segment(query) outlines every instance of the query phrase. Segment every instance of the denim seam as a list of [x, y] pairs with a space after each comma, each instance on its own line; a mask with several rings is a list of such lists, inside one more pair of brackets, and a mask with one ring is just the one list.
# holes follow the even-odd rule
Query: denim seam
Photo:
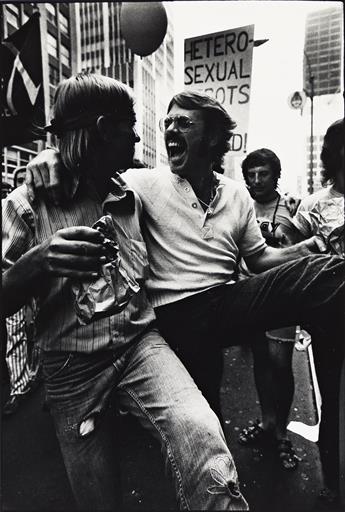
[[167, 447], [167, 452], [169, 461], [175, 474], [176, 475], [179, 487], [179, 497], [183, 506], [185, 510], [190, 510], [188, 503], [183, 490], [182, 479], [181, 474], [177, 466], [172, 450], [171, 446], [168, 439], [160, 428], [156, 423], [153, 417], [147, 410], [144, 404], [136, 394], [131, 391], [119, 385], [119, 389], [121, 389], [129, 394], [133, 400], [137, 403], [141, 410], [145, 413], [147, 417], [158, 432], [165, 443]]

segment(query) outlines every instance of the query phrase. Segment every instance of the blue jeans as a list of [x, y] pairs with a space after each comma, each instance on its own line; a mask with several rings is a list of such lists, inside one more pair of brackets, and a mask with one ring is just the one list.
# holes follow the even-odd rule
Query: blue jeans
[[143, 335], [139, 341], [120, 356], [108, 351], [90, 354], [45, 352], [43, 367], [47, 397], [70, 482], [79, 507], [84, 510], [118, 510], [121, 506], [120, 478], [116, 444], [119, 440], [113, 425], [110, 406], [114, 398], [121, 409], [129, 411], [160, 443], [167, 473], [173, 480], [178, 505], [181, 510], [248, 510], [248, 506], [239, 489], [238, 478], [233, 459], [226, 444], [218, 419], [180, 361], [154, 328]]

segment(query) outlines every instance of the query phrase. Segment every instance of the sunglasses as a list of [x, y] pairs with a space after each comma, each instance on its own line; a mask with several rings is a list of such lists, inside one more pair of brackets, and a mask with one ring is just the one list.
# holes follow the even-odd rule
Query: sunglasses
[[175, 125], [179, 131], [183, 132], [187, 132], [195, 123], [187, 116], [182, 115], [178, 115], [174, 116], [168, 116], [164, 118], [160, 119], [159, 124], [160, 131], [164, 133], [172, 124], [176, 124]]

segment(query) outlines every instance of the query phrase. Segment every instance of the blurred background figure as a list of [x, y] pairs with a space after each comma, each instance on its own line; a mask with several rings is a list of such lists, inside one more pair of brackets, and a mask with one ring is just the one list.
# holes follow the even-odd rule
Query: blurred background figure
[[[255, 383], [260, 403], [262, 418], [254, 422], [242, 430], [239, 437], [239, 444], [248, 445], [266, 444], [275, 448], [281, 467], [286, 470], [295, 470], [298, 465], [298, 460], [287, 434], [287, 426], [289, 414], [294, 394], [294, 379], [292, 367], [292, 357], [296, 334], [296, 327], [292, 326], [265, 332], [258, 333], [255, 339], [250, 340], [253, 356]], [[284, 247], [298, 242], [301, 238], [293, 223], [286, 203], [285, 196], [278, 191], [278, 181], [281, 175], [281, 167], [280, 160], [274, 152], [265, 147], [249, 153], [242, 163], [242, 173], [248, 189], [253, 199], [258, 224], [268, 245], [275, 247]], [[243, 261], [240, 265], [242, 275], [246, 276], [250, 275]]]
[[19, 167], [14, 171], [13, 178], [14, 188], [16, 188], [24, 184], [25, 181], [26, 167], [24, 166], [20, 167]]
[[[331, 254], [338, 254], [344, 256], [344, 122], [344, 118], [333, 123], [326, 132], [320, 157], [323, 165], [323, 188], [302, 200], [294, 220], [296, 226], [305, 239], [316, 234], [320, 251]], [[328, 345], [317, 341], [313, 335], [313, 349], [316, 372], [322, 400], [319, 439], [318, 443], [323, 472], [325, 488], [320, 493], [320, 499], [329, 502], [338, 502], [341, 481], [344, 487], [345, 472], [344, 461], [345, 448], [344, 443], [345, 424], [339, 425], [340, 417], [344, 418], [344, 414], [338, 414], [345, 406], [345, 389], [340, 390], [340, 376], [344, 369], [344, 336], [340, 344], [330, 349]], [[332, 325], [329, 325], [329, 339], [336, 338], [332, 331]], [[340, 460], [343, 466], [340, 472]], [[343, 439], [342, 446], [339, 439]], [[344, 488], [341, 494], [345, 495]], [[338, 314], [343, 315], [343, 311]]]
[[9, 193], [13, 190], [13, 188], [11, 184], [5, 181], [2, 181], [1, 186], [1, 199], [5, 199]]
[[[38, 383], [39, 357], [38, 348], [34, 346], [34, 328], [35, 306], [34, 301], [21, 309], [12, 316], [6, 319], [6, 330], [7, 334], [6, 355], [5, 357], [8, 371], [10, 386], [10, 395], [3, 408], [3, 415], [6, 416], [13, 414], [18, 408], [22, 400], [32, 391], [36, 388]], [[14, 189], [24, 184], [25, 178], [26, 166], [16, 168], [13, 175], [14, 181]], [[13, 188], [8, 184], [10, 188], [8, 194]]]

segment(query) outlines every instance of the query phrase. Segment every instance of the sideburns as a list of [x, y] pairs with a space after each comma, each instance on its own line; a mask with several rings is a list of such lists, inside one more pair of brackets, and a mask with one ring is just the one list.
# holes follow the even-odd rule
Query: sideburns
[[198, 151], [198, 156], [204, 157], [209, 155], [211, 150], [211, 149], [209, 146], [209, 138], [207, 134], [204, 134], [201, 139], [199, 144]]

